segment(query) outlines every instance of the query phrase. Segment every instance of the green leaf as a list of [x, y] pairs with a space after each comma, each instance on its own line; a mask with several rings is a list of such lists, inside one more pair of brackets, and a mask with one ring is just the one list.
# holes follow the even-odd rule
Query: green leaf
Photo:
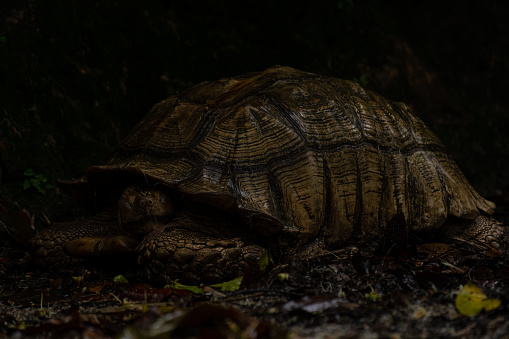
[[220, 288], [222, 292], [223, 291], [236, 291], [240, 288], [243, 278], [243, 276], [241, 276], [237, 278], [230, 281], [212, 285], [211, 286], [215, 288]]
[[[237, 291], [240, 287], [243, 279], [243, 275], [239, 277], [234, 279], [233, 280], [217, 284], [212, 285], [210, 286], [219, 290], [220, 287], [221, 291]], [[171, 283], [165, 286], [165, 288], [184, 290], [190, 291], [194, 293], [200, 294], [204, 293], [204, 289], [198, 286], [194, 286], [184, 285], [174, 281], [171, 282]]]
[[171, 283], [165, 286], [165, 288], [178, 289], [182, 290], [186, 290], [199, 294], [203, 293], [203, 289], [200, 287], [196, 286], [192, 286], [184, 285], [174, 281], [171, 282]]
[[126, 276], [120, 275], [118, 275], [114, 277], [113, 280], [116, 283], [128, 283], [128, 280], [124, 277]]
[[46, 194], [46, 190], [54, 188], [53, 187], [53, 186], [49, 184], [47, 178], [42, 175], [38, 174], [35, 173], [31, 168], [27, 168], [24, 173], [24, 175], [26, 178], [23, 183], [23, 189], [28, 189], [31, 187], [35, 188], [38, 192], [42, 194]]
[[265, 272], [270, 262], [270, 259], [268, 254], [267, 252], [262, 255], [263, 256], [259, 259], [258, 264], [259, 268], [261, 272]]

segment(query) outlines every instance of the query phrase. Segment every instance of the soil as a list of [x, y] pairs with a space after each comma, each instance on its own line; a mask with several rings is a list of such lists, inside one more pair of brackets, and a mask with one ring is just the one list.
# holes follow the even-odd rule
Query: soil
[[[478, 253], [439, 244], [409, 246], [395, 253], [376, 255], [355, 248], [347, 248], [325, 257], [304, 261], [295, 260], [274, 266], [260, 278], [250, 279], [247, 275], [237, 291], [221, 291], [218, 287], [200, 286], [201, 290], [192, 292], [181, 286], [152, 286], [132, 269], [132, 258], [111, 258], [110, 263], [71, 269], [58, 269], [52, 272], [43, 271], [35, 267], [29, 253], [4, 241], [0, 259], [0, 336], [14, 338], [42, 338], [53, 337], [76, 338], [157, 338], [164, 337], [185, 338], [403, 338], [449, 337], [466, 338], [507, 338], [509, 331], [509, 263], [507, 257], [496, 251]], [[481, 288], [487, 298], [499, 300], [501, 305], [493, 310], [484, 310], [473, 316], [462, 315], [456, 301], [459, 291], [470, 282]], [[125, 280], [118, 281], [121, 273]]]

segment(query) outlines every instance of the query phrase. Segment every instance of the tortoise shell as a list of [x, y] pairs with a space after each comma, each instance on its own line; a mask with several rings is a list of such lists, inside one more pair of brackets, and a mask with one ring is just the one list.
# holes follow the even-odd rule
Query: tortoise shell
[[352, 82], [305, 72], [286, 67], [275, 66], [265, 71], [198, 84], [187, 91], [158, 103], [120, 146], [106, 165], [90, 167], [84, 178], [64, 185], [82, 199], [92, 200], [98, 190], [107, 190], [137, 176], [149, 181], [162, 183], [192, 200], [238, 214], [244, 218], [248, 227], [253, 227], [268, 237], [283, 231], [295, 233], [303, 241], [321, 237], [330, 245], [339, 244], [350, 238], [381, 234], [395, 215], [403, 216], [409, 230], [430, 231], [440, 228], [448, 216], [473, 220], [481, 211], [491, 215], [494, 205], [480, 196], [468, 182], [453, 160], [448, 157], [441, 142], [405, 104], [393, 102]]

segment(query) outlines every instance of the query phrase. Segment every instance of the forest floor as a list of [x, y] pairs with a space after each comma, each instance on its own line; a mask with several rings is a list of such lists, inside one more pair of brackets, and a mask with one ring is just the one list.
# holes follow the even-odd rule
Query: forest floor
[[[64, 338], [243, 338], [405, 338], [444, 337], [467, 338], [509, 338], [509, 261], [497, 252], [477, 253], [456, 250], [448, 246], [424, 245], [407, 248], [396, 254], [377, 256], [354, 251], [347, 251], [310, 261], [297, 261], [275, 266], [260, 279], [244, 282], [240, 289], [230, 292], [203, 285], [200, 291], [189, 291], [180, 286], [169, 288], [151, 285], [136, 275], [125, 261], [106, 267], [91, 266], [73, 270], [63, 269], [56, 272], [44, 272], [35, 267], [29, 252], [6, 239], [0, 249], [0, 337], [21, 338], [59, 337]], [[129, 282], [115, 282], [115, 276], [122, 273]], [[475, 285], [482, 291], [465, 290]]]

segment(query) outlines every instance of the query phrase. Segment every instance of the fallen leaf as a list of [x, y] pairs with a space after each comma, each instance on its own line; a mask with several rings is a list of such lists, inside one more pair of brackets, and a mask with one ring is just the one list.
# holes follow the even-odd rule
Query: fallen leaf
[[[211, 287], [221, 289], [221, 291], [237, 291], [240, 287], [243, 279], [243, 275], [239, 277], [234, 279], [233, 280], [217, 284], [211, 285]], [[172, 281], [171, 284], [165, 286], [165, 288], [190, 291], [199, 294], [204, 293], [204, 289], [198, 286], [194, 286], [184, 285], [174, 281]]]
[[202, 288], [198, 286], [194, 286], [184, 285], [174, 281], [172, 281], [171, 284], [166, 285], [165, 288], [181, 290], [185, 290], [190, 291], [194, 293], [200, 294], [203, 293], [203, 289]]
[[225, 282], [218, 284], [211, 285], [212, 287], [221, 289], [221, 291], [236, 291], [240, 288], [243, 278], [243, 276], [241, 276], [237, 278], [230, 281]]
[[118, 275], [114, 277], [113, 280], [116, 283], [128, 283], [128, 280], [124, 277], [126, 276], [120, 275]]
[[488, 299], [487, 297], [477, 286], [470, 282], [468, 282], [461, 290], [458, 294], [456, 298], [455, 303], [457, 309], [459, 313], [465, 316], [476, 316], [483, 310], [489, 311], [495, 309], [499, 307], [501, 303], [499, 299]]
[[440, 256], [444, 254], [446, 254], [454, 250], [450, 245], [443, 243], [425, 243], [427, 244], [423, 244], [416, 247], [417, 252], [424, 253], [425, 253], [432, 256]]
[[258, 263], [259, 269], [261, 272], [265, 272], [265, 271], [269, 265], [270, 261], [270, 259], [267, 253], [264, 253], [260, 259], [259, 259]]
[[99, 293], [105, 286], [104, 284], [100, 284], [95, 286], [91, 288], [90, 287], [90, 292], [95, 293]]
[[283, 281], [288, 279], [289, 278], [289, 274], [287, 273], [279, 273], [277, 276], [280, 281]]

